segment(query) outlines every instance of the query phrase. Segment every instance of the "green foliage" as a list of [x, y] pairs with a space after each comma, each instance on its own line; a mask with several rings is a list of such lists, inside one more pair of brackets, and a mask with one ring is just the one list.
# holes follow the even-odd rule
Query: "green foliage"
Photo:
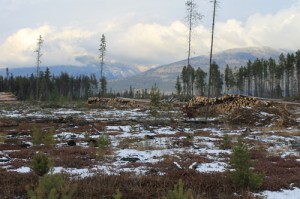
[[97, 157], [99, 159], [104, 159], [105, 155], [110, 152], [110, 148], [111, 142], [108, 136], [104, 134], [100, 136], [99, 137], [97, 141], [97, 148], [98, 146]]
[[233, 152], [230, 159], [230, 165], [233, 170], [230, 173], [231, 178], [233, 182], [237, 187], [244, 188], [249, 188], [254, 189], [258, 188], [262, 185], [264, 176], [261, 174], [255, 174], [251, 168], [253, 166], [253, 162], [250, 158], [250, 156], [248, 148], [246, 144], [244, 144], [242, 139], [240, 138], [237, 143], [233, 148]]
[[97, 141], [97, 144], [99, 148], [108, 148], [110, 146], [111, 142], [109, 138], [110, 137], [104, 134], [103, 134], [100, 136], [99, 137]]
[[178, 75], [177, 78], [175, 86], [176, 91], [177, 95], [177, 97], [180, 97], [182, 90], [181, 81], [180, 83], [180, 78]]
[[213, 62], [210, 69], [211, 73], [210, 77], [211, 77], [210, 83], [211, 82], [210, 94], [212, 97], [216, 97], [221, 95], [222, 92], [223, 78], [218, 65], [214, 62]]
[[158, 117], [159, 113], [158, 109], [160, 108], [160, 92], [158, 88], [155, 83], [155, 85], [153, 86], [152, 86], [150, 94], [150, 114], [156, 119]]
[[185, 190], [184, 189], [184, 184], [182, 180], [183, 179], [179, 179], [178, 184], [174, 185], [174, 190], [170, 190], [168, 196], [169, 197], [163, 197], [163, 199], [194, 199], [194, 197], [193, 197], [191, 189]]
[[206, 86], [206, 81], [207, 73], [203, 71], [200, 67], [198, 67], [195, 73], [195, 86], [198, 91], [198, 93], [202, 96], [204, 96], [206, 87], [207, 85]]
[[181, 77], [183, 85], [183, 94], [186, 100], [192, 97], [193, 95], [193, 87], [195, 79], [195, 72], [194, 68], [190, 65], [186, 66], [184, 66], [181, 73]]
[[32, 139], [33, 145], [38, 145], [42, 143], [43, 138], [43, 134], [40, 128], [39, 130], [35, 125], [32, 129]]
[[222, 142], [221, 147], [223, 150], [230, 149], [232, 148], [232, 142], [231, 137], [228, 137], [230, 136], [226, 133], [223, 138]]
[[53, 162], [48, 156], [48, 155], [41, 153], [39, 153], [34, 155], [31, 164], [31, 168], [38, 176], [42, 176], [48, 173], [52, 167], [53, 163]]
[[103, 76], [100, 80], [100, 82], [101, 86], [100, 84], [101, 90], [101, 96], [105, 96], [105, 95], [107, 92], [107, 81], [105, 76]]
[[158, 108], [160, 104], [160, 92], [156, 84], [153, 86], [152, 86], [150, 94], [150, 101], [151, 99], [150, 106], [153, 107]]
[[119, 190], [118, 188], [116, 192], [113, 196], [113, 198], [116, 199], [121, 199], [122, 197], [122, 195], [120, 191]]
[[33, 126], [32, 131], [32, 139], [33, 145], [39, 145], [43, 144], [47, 146], [50, 146], [54, 144], [55, 143], [54, 138], [54, 129], [49, 130], [51, 131], [45, 132], [44, 132], [40, 129], [35, 126]]
[[189, 133], [186, 135], [186, 139], [191, 141], [194, 140], [194, 134], [193, 133]]
[[77, 186], [75, 185], [71, 185], [66, 182], [66, 177], [62, 174], [52, 174], [50, 175], [46, 175], [39, 178], [39, 182], [37, 186], [33, 190], [31, 189], [28, 190], [29, 195], [30, 199], [71, 199], [75, 193], [77, 188]]

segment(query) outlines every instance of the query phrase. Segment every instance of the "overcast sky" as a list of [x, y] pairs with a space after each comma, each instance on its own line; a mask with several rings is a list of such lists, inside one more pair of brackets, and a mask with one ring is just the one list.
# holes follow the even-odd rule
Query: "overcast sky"
[[[136, 65], [143, 67], [150, 67], [170, 63], [186, 58], [188, 49], [187, 40], [188, 31], [185, 19], [186, 13], [185, 0], [0, 0], [0, 68], [27, 66], [34, 66], [36, 54], [34, 53], [39, 35], [43, 36], [44, 42], [42, 48], [42, 65], [66, 64], [71, 65], [83, 65], [79, 61], [84, 57], [97, 58], [101, 35], [105, 34], [107, 45], [106, 60]], [[279, 49], [281, 48], [295, 51], [300, 48], [300, 0], [219, 0], [219, 4], [217, 9], [214, 52], [233, 48], [255, 46], [268, 46]], [[208, 0], [196, 0], [198, 11], [205, 16], [194, 29], [192, 41], [192, 56], [204, 55], [209, 53], [213, 4]]]

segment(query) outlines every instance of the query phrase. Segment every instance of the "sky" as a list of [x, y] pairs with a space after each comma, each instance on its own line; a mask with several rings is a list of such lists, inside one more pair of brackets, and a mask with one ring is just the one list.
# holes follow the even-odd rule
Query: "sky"
[[[186, 58], [188, 49], [188, 24], [186, 20], [187, 13], [185, 4], [186, 0], [69, 0], [0, 0], [0, 68], [6, 68], [36, 66], [36, 58], [37, 40], [40, 34], [44, 41], [42, 45], [42, 65], [75, 65], [82, 66], [98, 59], [99, 55], [100, 37], [105, 34], [107, 48], [105, 58], [106, 63], [115, 62], [138, 66], [141, 70], [178, 61]], [[216, 13], [214, 48], [214, 53], [233, 48], [240, 48], [258, 46], [268, 46], [277, 49], [284, 49], [294, 51], [300, 49], [300, 0], [219, 0]], [[210, 50], [212, 17], [213, 5], [210, 0], [194, 0], [198, 6], [197, 11], [204, 16], [193, 28], [192, 43], [192, 56], [208, 55]]]

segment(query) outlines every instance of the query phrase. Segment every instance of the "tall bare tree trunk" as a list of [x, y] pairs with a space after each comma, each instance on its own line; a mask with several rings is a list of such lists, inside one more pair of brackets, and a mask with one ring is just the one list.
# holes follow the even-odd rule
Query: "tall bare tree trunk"
[[[213, 14], [212, 30], [211, 41], [210, 55], [209, 64], [209, 71], [208, 88], [208, 100], [209, 100], [211, 92], [211, 84], [212, 62], [213, 45], [214, 43], [214, 32], [215, 22], [215, 18], [216, 8], [217, 0], [214, 0], [213, 3], [214, 3]], [[207, 122], [209, 107], [208, 102], [206, 109], [206, 115], [205, 119]]]

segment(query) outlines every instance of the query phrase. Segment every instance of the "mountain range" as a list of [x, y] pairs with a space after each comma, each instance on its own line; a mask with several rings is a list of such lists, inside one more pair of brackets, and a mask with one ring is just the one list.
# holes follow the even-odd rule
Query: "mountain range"
[[[100, 73], [100, 66], [99, 61], [92, 57], [86, 56], [80, 56], [75, 59], [83, 66], [65, 65], [40, 66], [40, 71], [45, 71], [47, 66], [50, 70], [51, 74], [55, 76], [59, 76], [63, 72], [68, 73], [70, 76], [87, 75], [95, 74], [96, 78], [99, 79]], [[116, 79], [120, 78], [124, 78], [132, 76], [142, 72], [138, 67], [132, 66], [127, 64], [117, 63], [108, 63], [104, 65], [103, 75], [104, 74], [108, 80]], [[31, 66], [33, 67], [29, 67], [13, 68], [9, 69], [9, 73], [13, 74], [15, 76], [29, 76], [32, 74], [36, 75], [37, 70], [36, 66]], [[6, 76], [6, 68], [0, 68], [0, 75]]]
[[[187, 60], [181, 60], [176, 62], [156, 67], [143, 72], [140, 68], [126, 64], [118, 63], [106, 63], [104, 67], [104, 74], [108, 80], [108, 89], [116, 92], [120, 92], [127, 90], [131, 87], [135, 89], [150, 89], [155, 83], [162, 92], [175, 92], [175, 88], [174, 88], [177, 76], [181, 74], [183, 66], [187, 65]], [[258, 58], [262, 58], [269, 59], [271, 56], [276, 61], [281, 53], [285, 54], [289, 51], [283, 50], [279, 50], [268, 47], [250, 47], [248, 48], [238, 48], [226, 50], [213, 55], [213, 59], [218, 65], [222, 73], [227, 64], [231, 67], [236, 67], [245, 66], [248, 61], [253, 61]], [[82, 66], [62, 65], [64, 66], [48, 66], [52, 75], [56, 76], [61, 74], [61, 72], [65, 72], [73, 76], [95, 74], [98, 80], [100, 75], [99, 61], [93, 57], [87, 56], [81, 56], [76, 58], [77, 61], [81, 63]], [[195, 68], [199, 67], [203, 70], [207, 72], [209, 67], [209, 55], [201, 55], [190, 59], [190, 64]], [[22, 68], [14, 68], [8, 70], [15, 76], [29, 76], [32, 74], [36, 75], [36, 67], [24, 67]], [[6, 76], [6, 69], [0, 69], [0, 75]], [[45, 66], [41, 67], [41, 71], [45, 71]]]
[[[115, 91], [121, 91], [127, 89], [131, 86], [132, 88], [139, 89], [150, 89], [155, 83], [161, 91], [169, 93], [171, 92], [175, 92], [175, 84], [177, 76], [181, 74], [183, 66], [187, 65], [187, 60], [182, 60], [169, 64], [160, 66], [135, 75], [130, 77], [119, 79], [112, 80], [108, 82], [108, 87]], [[278, 50], [268, 47], [250, 47], [248, 48], [239, 48], [231, 49], [220, 52], [213, 55], [213, 61], [217, 63], [222, 73], [223, 72], [227, 64], [231, 67], [236, 67], [245, 66], [248, 61], [253, 61], [258, 58], [270, 59], [268, 58], [272, 57], [276, 61], [281, 53], [286, 53], [289, 51], [283, 50]], [[203, 70], [207, 72], [209, 67], [209, 56], [204, 55], [190, 58], [190, 64], [195, 68], [199, 67]]]

